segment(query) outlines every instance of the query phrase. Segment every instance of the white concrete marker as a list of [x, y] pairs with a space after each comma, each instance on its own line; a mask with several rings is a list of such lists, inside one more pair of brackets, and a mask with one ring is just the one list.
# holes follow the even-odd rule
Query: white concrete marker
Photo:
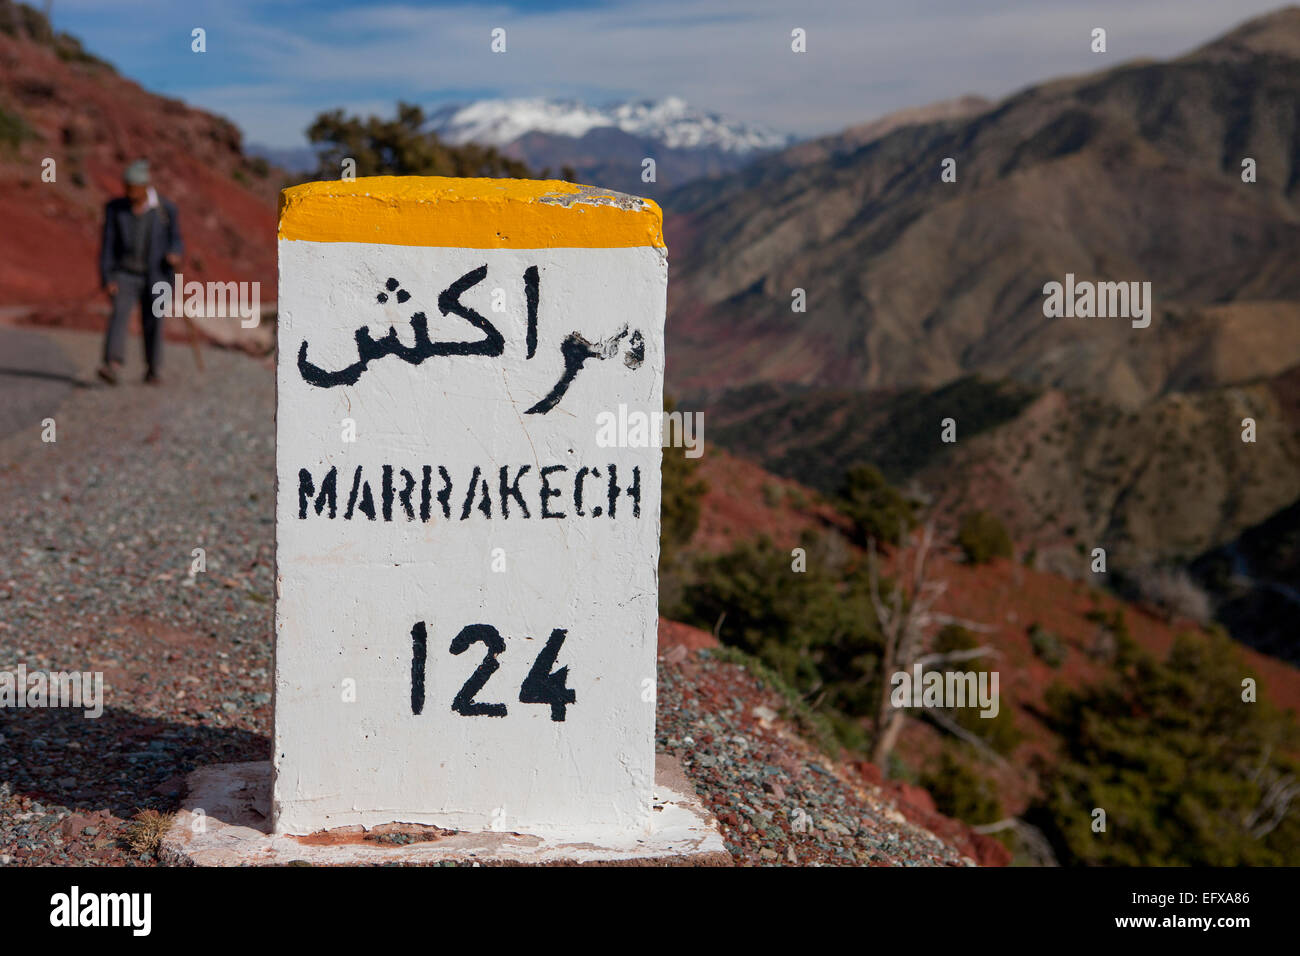
[[597, 414], [617, 409], [661, 411], [667, 264], [659, 208], [652, 202], [561, 182], [384, 177], [296, 186], [283, 193], [279, 236], [280, 290], [277, 413], [277, 590], [273, 817], [275, 833], [303, 834], [338, 826], [420, 822], [458, 830], [518, 831], [567, 839], [627, 839], [650, 831], [654, 762], [654, 704], [643, 697], [643, 681], [655, 678], [661, 449], [597, 447]]

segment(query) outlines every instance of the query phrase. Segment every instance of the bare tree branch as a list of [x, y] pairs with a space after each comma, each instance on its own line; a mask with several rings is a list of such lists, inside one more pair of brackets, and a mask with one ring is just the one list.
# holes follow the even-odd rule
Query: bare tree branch
[[919, 536], [908, 536], [904, 527], [900, 529], [900, 547], [896, 562], [898, 573], [885, 596], [881, 592], [876, 544], [873, 538], [868, 541], [868, 573], [870, 597], [884, 645], [881, 658], [882, 690], [876, 717], [876, 738], [871, 759], [883, 769], [902, 729], [905, 710], [893, 707], [888, 689], [893, 673], [911, 671], [936, 620], [933, 607], [946, 591], [946, 582], [929, 580], [929, 563], [933, 552], [934, 524], [931, 518], [924, 523]]
[[972, 746], [991, 761], [1003, 767], [1008, 766], [1008, 762], [988, 745], [983, 739], [958, 724], [940, 710], [928, 709], [923, 712], [925, 717], [940, 727]]
[[1258, 804], [1244, 817], [1243, 824], [1250, 831], [1253, 838], [1259, 839], [1271, 832], [1283, 821], [1289, 812], [1292, 801], [1300, 794], [1300, 784], [1292, 774], [1282, 775], [1270, 768], [1261, 773], [1259, 769], [1252, 776], [1253, 782], [1259, 782], [1261, 775], [1268, 780], [1268, 784]]
[[1040, 829], [1017, 818], [1011, 817], [988, 824], [971, 827], [975, 832], [987, 835], [1010, 829], [1015, 831], [1028, 856], [1039, 866], [1057, 867], [1059, 863], [1050, 843]]
[[998, 631], [997, 627], [966, 619], [955, 617], [947, 614], [937, 613], [933, 615], [936, 623], [942, 626], [947, 625], [956, 625], [969, 630], [981, 633], [992, 633]]
[[933, 664], [943, 664], [954, 663], [986, 656], [1000, 656], [1000, 652], [996, 649], [986, 645], [974, 649], [944, 653], [933, 653], [916, 658], [913, 663], [913, 667], [920, 665], [923, 670]]

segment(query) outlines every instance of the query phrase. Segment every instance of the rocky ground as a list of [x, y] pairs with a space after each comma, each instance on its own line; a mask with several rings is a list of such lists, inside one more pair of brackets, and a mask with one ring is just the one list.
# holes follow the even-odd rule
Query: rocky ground
[[728, 850], [740, 864], [857, 865], [960, 865], [968, 860], [956, 848], [910, 822], [902, 807], [852, 769], [827, 758], [796, 732], [783, 716], [782, 697], [739, 665], [719, 657], [716, 649], [665, 648], [665, 635], [661, 633], [657, 719], [657, 747], [678, 757], [697, 790], [719, 821]]
[[[0, 350], [42, 373], [37, 378], [0, 370], [0, 407], [22, 410], [3, 419], [0, 450], [0, 669], [103, 671], [105, 706], [99, 718], [60, 708], [0, 710], [0, 863], [32, 865], [149, 865], [157, 861], [128, 849], [125, 822], [142, 810], [174, 811], [180, 804], [186, 772], [215, 762], [269, 759], [271, 726], [274, 460], [273, 376], [269, 365], [232, 352], [206, 349], [202, 375], [185, 347], [170, 347], [166, 385], [156, 389], [137, 384], [142, 369], [132, 364], [118, 389], [90, 384], [99, 338], [82, 332], [51, 332], [38, 343], [0, 327]], [[666, 624], [661, 640], [658, 740], [660, 748], [676, 755], [721, 824], [728, 847], [738, 863], [951, 865], [970, 861], [970, 838], [942, 840], [904, 818], [918, 815], [854, 769], [825, 758], [782, 718], [782, 698], [740, 666], [722, 659], [707, 635]], [[41, 419], [54, 418], [56, 442], [42, 442]], [[203, 549], [206, 572], [190, 573], [198, 548]]]

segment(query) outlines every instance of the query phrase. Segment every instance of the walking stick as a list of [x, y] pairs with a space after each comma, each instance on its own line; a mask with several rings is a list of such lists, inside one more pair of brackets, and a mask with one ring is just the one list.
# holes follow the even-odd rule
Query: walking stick
[[[188, 314], [178, 287], [173, 294], [173, 304], [180, 302], [179, 312], [185, 323], [197, 367], [200, 372], [204, 371], [204, 364], [202, 359], [199, 339], [200, 333], [192, 318]], [[174, 270], [179, 270], [181, 266], [179, 259], [173, 261], [170, 256], [168, 260]], [[175, 284], [177, 272], [173, 272], [172, 280]]]
[[182, 306], [181, 312], [188, 330], [190, 343], [192, 347], [196, 364], [199, 371], [204, 371], [204, 365], [201, 354], [199, 335], [200, 333], [192, 319]]

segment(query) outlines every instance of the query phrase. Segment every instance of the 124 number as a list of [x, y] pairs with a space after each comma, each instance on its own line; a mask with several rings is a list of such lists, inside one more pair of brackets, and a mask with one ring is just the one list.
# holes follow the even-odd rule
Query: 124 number
[[[453, 655], [464, 654], [474, 643], [482, 643], [486, 649], [483, 659], [452, 700], [451, 709], [462, 716], [504, 717], [507, 713], [507, 704], [478, 701], [476, 696], [500, 666], [497, 657], [506, 650], [506, 642], [495, 627], [484, 623], [464, 626], [451, 642], [450, 651]], [[555, 628], [520, 686], [518, 700], [522, 703], [550, 705], [552, 721], [563, 722], [566, 717], [566, 707], [576, 701], [575, 692], [567, 687], [568, 666], [552, 670], [567, 634], [566, 629]], [[412, 627], [411, 698], [412, 713], [419, 716], [423, 711], [425, 700], [425, 674], [427, 655], [427, 630], [424, 622], [418, 622]]]

